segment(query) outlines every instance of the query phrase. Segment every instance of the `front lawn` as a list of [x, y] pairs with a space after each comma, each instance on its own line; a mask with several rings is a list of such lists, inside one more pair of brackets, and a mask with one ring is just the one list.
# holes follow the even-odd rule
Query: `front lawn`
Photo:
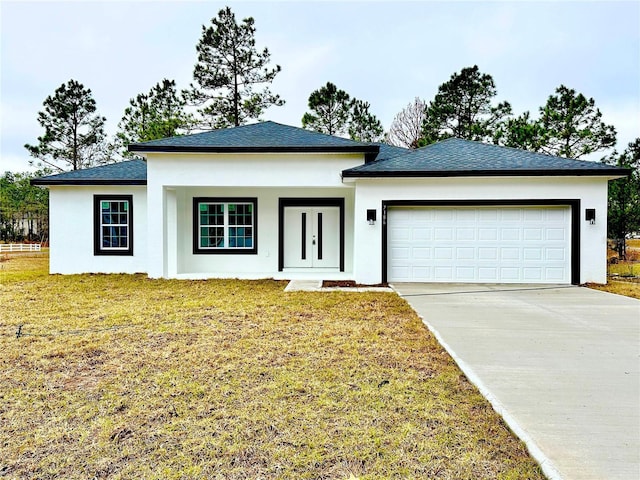
[[46, 257], [19, 257], [0, 262], [0, 340], [0, 477], [7, 478], [274, 479], [418, 478], [447, 479], [544, 479], [534, 460], [430, 334], [403, 299], [391, 293], [283, 293], [285, 283], [273, 281], [179, 281], [149, 280], [143, 275], [102, 275], [46, 276]]
[[609, 279], [607, 284], [587, 284], [588, 287], [591, 288], [634, 298], [640, 299], [640, 282], [625, 281], [621, 280], [618, 281]]

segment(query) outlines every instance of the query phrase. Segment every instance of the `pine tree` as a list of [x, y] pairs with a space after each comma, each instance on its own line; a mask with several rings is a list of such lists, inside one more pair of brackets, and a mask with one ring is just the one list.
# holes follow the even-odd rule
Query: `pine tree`
[[492, 104], [497, 92], [494, 81], [491, 75], [480, 73], [478, 66], [463, 68], [460, 73], [454, 73], [449, 80], [440, 86], [434, 100], [429, 103], [426, 112], [420, 144], [425, 145], [447, 138], [452, 137], [481, 141], [490, 141], [494, 136], [496, 130], [500, 124], [511, 112], [511, 105], [507, 102], [503, 102], [496, 105]]
[[197, 47], [198, 59], [193, 72], [194, 82], [189, 93], [189, 100], [199, 108], [199, 126], [206, 128], [222, 128], [241, 125], [260, 117], [264, 110], [273, 105], [282, 106], [285, 102], [265, 86], [258, 90], [256, 87], [271, 83], [281, 70], [279, 65], [269, 69], [270, 53], [266, 47], [260, 53], [255, 46], [255, 23], [252, 17], [245, 18], [239, 25], [231, 8], [227, 7], [219, 11], [217, 18], [213, 18], [209, 27], [202, 26], [202, 35]]
[[91, 90], [86, 88], [80, 83], [73, 79], [57, 88], [53, 96], [48, 96], [43, 103], [44, 111], [38, 112], [38, 121], [45, 130], [44, 136], [38, 137], [38, 145], [25, 145], [31, 156], [38, 160], [38, 166], [48, 165], [58, 171], [63, 171], [70, 168], [76, 170], [102, 163], [104, 159], [103, 155], [105, 135], [104, 128], [105, 118], [97, 114], [96, 102], [93, 98]]
[[183, 95], [177, 92], [175, 81], [164, 79], [149, 90], [149, 94], [140, 94], [131, 99], [118, 126], [119, 130], [116, 136], [122, 155], [126, 157], [132, 156], [127, 150], [129, 143], [141, 142], [188, 133], [193, 123], [193, 117], [185, 112], [186, 101]]
[[351, 116], [348, 129], [350, 138], [357, 141], [364, 142], [376, 142], [381, 141], [384, 133], [382, 125], [378, 118], [369, 111], [370, 105], [368, 102], [354, 99], [351, 106]]
[[614, 146], [616, 142], [616, 132], [614, 127], [603, 122], [601, 112], [595, 106], [594, 98], [587, 99], [583, 94], [579, 94], [574, 90], [562, 85], [556, 89], [555, 95], [551, 95], [544, 106], [540, 108], [541, 115], [539, 121], [544, 136], [541, 149], [545, 153], [577, 159], [594, 152], [600, 151]]
[[345, 91], [337, 88], [335, 84], [327, 81], [327, 84], [311, 93], [308, 100], [308, 107], [311, 111], [304, 114], [302, 118], [302, 126], [307, 129], [331, 135], [344, 135], [348, 129], [348, 125], [351, 115], [351, 98]]

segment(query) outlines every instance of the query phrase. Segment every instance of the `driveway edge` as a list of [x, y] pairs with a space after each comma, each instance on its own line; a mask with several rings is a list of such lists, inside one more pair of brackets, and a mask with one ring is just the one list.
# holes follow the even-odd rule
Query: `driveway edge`
[[409, 300], [401, 295], [396, 291], [397, 294], [406, 301], [441, 345], [453, 359], [471, 383], [476, 386], [482, 395], [488, 400], [492, 407], [504, 420], [515, 435], [526, 445], [527, 449], [532, 456], [539, 464], [544, 474], [551, 480], [564, 480], [550, 458], [546, 456], [529, 434], [521, 427], [517, 421], [491, 391], [487, 388], [479, 377], [469, 365], [457, 356], [455, 352], [444, 340], [438, 331], [422, 316], [417, 311]]

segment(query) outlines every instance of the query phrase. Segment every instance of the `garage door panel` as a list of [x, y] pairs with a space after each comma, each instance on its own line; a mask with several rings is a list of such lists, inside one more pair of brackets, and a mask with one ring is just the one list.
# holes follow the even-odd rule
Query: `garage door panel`
[[548, 222], [553, 222], [564, 223], [567, 217], [568, 211], [565, 209], [545, 209], [545, 220]]
[[566, 236], [566, 232], [564, 229], [560, 228], [547, 228], [545, 231], [545, 235], [547, 240], [552, 241], [556, 240], [557, 241], [564, 241]]
[[433, 269], [434, 273], [434, 277], [435, 281], [444, 282], [451, 282], [453, 278], [453, 267], [448, 267], [438, 266]]
[[415, 260], [419, 261], [421, 259], [431, 259], [432, 257], [432, 252], [430, 248], [417, 247], [412, 249], [412, 256]]
[[480, 247], [482, 248], [478, 248], [478, 260], [483, 261], [487, 261], [487, 260], [491, 261], [497, 259], [497, 248], [493, 247]]
[[388, 209], [388, 281], [525, 283], [570, 283], [571, 268], [570, 237], [570, 207], [427, 207], [399, 208]]
[[563, 268], [546, 268], [545, 271], [545, 278], [551, 281], [562, 282], [566, 274], [566, 270]]
[[431, 211], [434, 212], [430, 215], [434, 221], [438, 222], [445, 221], [450, 221], [454, 220], [455, 211], [448, 209], [439, 209]]
[[525, 228], [523, 231], [523, 237], [524, 241], [538, 241], [543, 239], [544, 238], [543, 229], [541, 228]]
[[431, 269], [428, 267], [414, 267], [412, 270], [414, 278], [418, 278], [422, 280], [419, 281], [427, 281], [430, 279]]
[[537, 282], [542, 280], [542, 274], [543, 270], [541, 267], [531, 268], [526, 266], [523, 270], [523, 279], [527, 282]]
[[498, 210], [501, 222], [516, 222], [521, 223], [522, 219], [522, 212], [518, 209], [509, 209], [503, 208]]
[[496, 228], [484, 228], [480, 227], [478, 230], [478, 240], [483, 241], [493, 241], [498, 239], [498, 229]]
[[456, 240], [463, 241], [474, 241], [475, 239], [476, 231], [474, 228], [468, 227], [462, 227], [457, 229], [456, 230]]
[[389, 233], [389, 237], [391, 241], [409, 240], [412, 230], [411, 228], [401, 228], [395, 227], [390, 229]]
[[544, 220], [544, 210], [538, 209], [527, 209], [523, 211], [523, 218], [524, 222], [530, 222], [539, 223]]
[[517, 228], [501, 228], [500, 233], [500, 239], [504, 241], [521, 241], [521, 229]]
[[499, 269], [499, 278], [501, 282], [516, 282], [520, 280], [520, 269], [516, 267], [503, 267]]
[[476, 252], [475, 248], [465, 247], [459, 247], [461, 248], [456, 248], [456, 259], [461, 260], [471, 260], [475, 259], [476, 253]]
[[500, 249], [500, 259], [503, 261], [516, 261], [520, 260], [520, 256], [521, 250], [516, 247], [504, 247]]
[[539, 261], [543, 260], [544, 256], [543, 255], [543, 251], [541, 247], [534, 248], [523, 248], [523, 257], [525, 261]]
[[498, 209], [482, 209], [478, 211], [478, 220], [482, 222], [496, 222], [500, 220], [499, 216], [500, 212]]
[[427, 241], [432, 240], [432, 230], [433, 229], [416, 227], [412, 232], [411, 236], [412, 240], [416, 241], [417, 240], [422, 240]]
[[478, 270], [478, 282], [496, 282], [499, 278], [498, 273], [498, 269], [494, 267], [479, 267]]
[[460, 281], [475, 281], [475, 268], [471, 267], [456, 267], [455, 272], [455, 278], [460, 279]]

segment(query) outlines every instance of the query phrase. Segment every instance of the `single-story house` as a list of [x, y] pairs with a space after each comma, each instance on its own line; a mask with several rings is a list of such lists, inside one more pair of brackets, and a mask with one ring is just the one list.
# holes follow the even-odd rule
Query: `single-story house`
[[34, 179], [33, 183], [50, 189], [50, 273], [68, 274], [88, 272], [146, 272], [150, 278], [198, 279], [215, 277], [354, 280], [365, 285], [386, 282], [458, 282], [578, 284], [588, 282], [606, 283], [607, 181], [628, 174], [626, 170], [594, 162], [575, 160], [452, 138], [413, 151], [378, 143], [363, 143], [271, 122], [261, 123], [133, 144], [128, 149], [145, 158]]

